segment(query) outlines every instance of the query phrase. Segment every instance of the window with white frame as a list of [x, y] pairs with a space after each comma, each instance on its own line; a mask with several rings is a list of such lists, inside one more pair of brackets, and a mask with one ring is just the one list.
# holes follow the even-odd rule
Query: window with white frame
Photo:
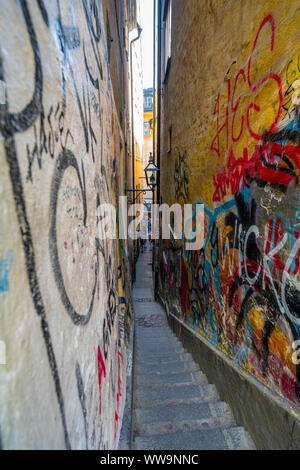
[[144, 99], [144, 108], [147, 108], [152, 109], [153, 104], [153, 100], [152, 96], [145, 96]]

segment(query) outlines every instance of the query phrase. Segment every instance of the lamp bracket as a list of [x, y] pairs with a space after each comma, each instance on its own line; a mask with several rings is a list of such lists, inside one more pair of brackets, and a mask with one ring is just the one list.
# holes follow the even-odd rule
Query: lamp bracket
[[150, 189], [127, 189], [125, 190], [125, 194], [129, 193], [133, 193], [134, 197], [133, 202], [135, 202], [141, 194], [146, 195], [147, 192], [154, 192], [154, 189], [152, 188], [148, 188]]

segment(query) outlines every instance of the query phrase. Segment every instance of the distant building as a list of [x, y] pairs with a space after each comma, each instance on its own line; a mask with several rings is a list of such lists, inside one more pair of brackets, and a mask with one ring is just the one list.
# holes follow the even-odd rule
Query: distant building
[[[299, 341], [300, 305], [299, 223], [296, 223], [296, 202], [300, 197], [299, 162], [300, 148], [299, 99], [286, 98], [294, 94], [299, 97], [300, 47], [299, 29], [300, 9], [295, 9], [296, 0], [251, 2], [230, 0], [225, 1], [177, 0], [157, 0], [157, 51], [155, 98], [155, 154], [160, 170], [157, 200], [169, 206], [194, 204], [194, 214], [185, 228], [196, 227], [200, 203], [204, 205], [204, 221], [200, 223], [203, 234], [203, 248], [188, 251], [186, 239], [156, 241], [158, 257], [154, 257], [154, 271], [157, 272], [156, 296], [168, 312], [168, 322], [182, 338], [187, 351], [196, 352], [200, 367], [215, 384], [220, 395], [227, 398], [240, 425], [244, 425], [252, 436], [258, 448], [299, 448], [300, 434], [290, 436], [290, 429], [299, 429], [300, 385]], [[284, 3], [284, 9], [277, 6]]]
[[[144, 89], [144, 142], [143, 155], [144, 153], [143, 162], [144, 169], [148, 163], [150, 152], [153, 152], [153, 88]], [[153, 199], [151, 194], [149, 191], [144, 199]], [[144, 181], [143, 187], [146, 188], [146, 182], [144, 178]]]
[[147, 88], [149, 89], [144, 89], [144, 112], [153, 112], [153, 88]]

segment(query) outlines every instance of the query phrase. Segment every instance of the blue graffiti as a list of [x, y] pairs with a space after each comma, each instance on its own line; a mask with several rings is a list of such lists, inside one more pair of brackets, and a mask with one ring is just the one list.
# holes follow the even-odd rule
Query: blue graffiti
[[[200, 251], [199, 265], [196, 271], [191, 269], [192, 295], [192, 302], [195, 307], [198, 303], [198, 297], [197, 287], [199, 283], [201, 288], [205, 291], [208, 285], [210, 276], [211, 276], [221, 305], [222, 302], [220, 276], [218, 257], [218, 242], [217, 219], [222, 215], [233, 209], [238, 210], [235, 199], [233, 199], [214, 209], [215, 210], [211, 210], [206, 206], [204, 206], [204, 211], [208, 218], [208, 225], [203, 247]], [[215, 322], [214, 315], [211, 309], [209, 311], [209, 320], [211, 331], [211, 343], [215, 346], [218, 342], [218, 335]], [[186, 239], [185, 234], [189, 232], [185, 229], [184, 234], [184, 246], [183, 255], [192, 269], [193, 264], [193, 252], [186, 249], [186, 244], [191, 241]], [[202, 203], [199, 202], [195, 204], [192, 219], [187, 220], [185, 227], [186, 227], [196, 220], [197, 212]], [[199, 320], [196, 313], [197, 308], [194, 308], [194, 322], [193, 327], [196, 331], [199, 326]], [[208, 259], [206, 255], [209, 243], [211, 243], [212, 248], [211, 251], [212, 262]]]
[[8, 250], [5, 255], [4, 258], [0, 259], [0, 294], [4, 294], [10, 290], [9, 280], [9, 276], [12, 266], [14, 258], [13, 250]]

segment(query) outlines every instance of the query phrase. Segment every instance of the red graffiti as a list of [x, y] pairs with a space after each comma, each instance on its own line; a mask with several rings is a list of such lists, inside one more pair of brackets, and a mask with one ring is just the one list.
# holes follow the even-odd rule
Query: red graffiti
[[186, 323], [187, 316], [188, 302], [188, 273], [187, 268], [184, 262], [182, 262], [181, 281], [181, 287], [180, 291], [181, 299], [181, 303], [182, 309], [184, 313], [184, 323]]
[[[275, 24], [273, 16], [271, 14], [264, 18], [261, 24], [257, 33], [253, 47], [248, 60], [248, 70], [247, 77], [249, 88], [252, 92], [254, 92], [269, 80], [273, 80], [277, 83], [278, 89], [278, 110], [274, 121], [271, 125], [268, 132], [274, 132], [276, 129], [276, 125], [279, 121], [281, 110], [283, 103], [282, 81], [278, 75], [272, 73], [268, 74], [264, 77], [254, 86], [251, 80], [251, 68], [252, 60], [260, 33], [265, 25], [269, 23], [271, 27], [271, 42], [270, 51], [272, 52], [274, 48], [275, 34]], [[251, 103], [247, 110], [247, 124], [248, 130], [250, 134], [254, 139], [259, 140], [263, 139], [265, 134], [259, 135], [252, 131], [249, 117], [250, 113], [250, 109], [254, 109], [258, 113], [261, 108], [254, 103]]]
[[296, 187], [298, 179], [297, 173], [300, 169], [300, 146], [296, 145], [284, 145], [273, 142], [265, 142], [256, 145], [252, 157], [248, 159], [248, 149], [244, 148], [243, 157], [236, 159], [232, 150], [230, 151], [227, 165], [227, 169], [225, 168], [214, 177], [214, 182], [216, 189], [213, 197], [213, 201], [221, 201], [230, 189], [232, 194], [236, 193], [254, 180], [260, 181], [265, 183], [276, 184], [286, 187], [291, 183]]
[[244, 126], [244, 116], [242, 116], [241, 121], [241, 126], [240, 131], [237, 137], [234, 136], [234, 129], [236, 114], [241, 100], [241, 96], [240, 95], [236, 103], [234, 104], [235, 95], [237, 83], [240, 76], [242, 77], [245, 83], [246, 83], [246, 77], [245, 72], [242, 68], [238, 73], [235, 78], [233, 92], [231, 103], [231, 109], [233, 114], [231, 132], [232, 141], [234, 142], [238, 142], [243, 132]]
[[[267, 74], [255, 84], [252, 82], [251, 73], [253, 66], [253, 60], [257, 47], [257, 43], [261, 32], [268, 23], [271, 27], [270, 50], [273, 53], [275, 40], [275, 23], [272, 15], [268, 15], [262, 22], [258, 30], [253, 46], [252, 50], [248, 58], [247, 71], [242, 68], [237, 72], [233, 82], [233, 90], [231, 95], [231, 80], [229, 79], [227, 83], [227, 99], [225, 107], [225, 119], [220, 126], [220, 93], [218, 94], [214, 110], [214, 116], [216, 116], [217, 130], [213, 138], [210, 149], [217, 153], [218, 158], [221, 158], [220, 141], [220, 137], [221, 133], [226, 132], [225, 138], [226, 140], [225, 151], [228, 156], [227, 167], [227, 171], [225, 169], [213, 179], [216, 187], [216, 192], [213, 199], [215, 201], [220, 201], [226, 194], [229, 189], [234, 193], [240, 189], [240, 183], [248, 161], [248, 152], [246, 147], [243, 151], [243, 156], [236, 160], [234, 156], [232, 145], [240, 140], [246, 129], [251, 137], [256, 141], [261, 141], [270, 132], [275, 132], [279, 121], [283, 100], [282, 83], [279, 75], [272, 73]], [[250, 102], [245, 113], [241, 117], [240, 125], [236, 131], [236, 118], [242, 99], [241, 92], [236, 99], [238, 85], [244, 87], [243, 93], [248, 96], [256, 94], [257, 90], [271, 80], [277, 84], [277, 95], [278, 109], [273, 121], [269, 127], [261, 134], [256, 133], [253, 129], [251, 122], [251, 115], [261, 112], [260, 106], [254, 101]], [[261, 178], [277, 182], [280, 177], [275, 170], [261, 168]], [[288, 176], [282, 175], [285, 184], [288, 184]], [[257, 157], [256, 153], [260, 150], [256, 149], [253, 158]], [[229, 127], [231, 131], [229, 140]]]
[[118, 382], [117, 401], [117, 408], [115, 412], [115, 421], [114, 440], [116, 441], [119, 423], [120, 405], [121, 405], [120, 400], [120, 399], [122, 396], [122, 389], [121, 370], [121, 363], [122, 355], [119, 351], [118, 354]]
[[105, 365], [100, 348], [100, 346], [98, 346], [98, 374], [99, 392], [100, 402], [99, 413], [101, 416], [101, 400], [102, 392], [101, 388], [102, 384], [102, 379], [103, 375], [105, 379], [106, 375], [106, 369]]
[[230, 151], [227, 165], [227, 169], [225, 168], [220, 172], [213, 178], [214, 184], [216, 188], [215, 192], [213, 196], [213, 201], [221, 201], [227, 193], [229, 189], [233, 195], [238, 192], [240, 188], [242, 178], [245, 176], [245, 171], [247, 167], [248, 161], [248, 151], [245, 147], [243, 157], [236, 159], [234, 156], [233, 150]]

